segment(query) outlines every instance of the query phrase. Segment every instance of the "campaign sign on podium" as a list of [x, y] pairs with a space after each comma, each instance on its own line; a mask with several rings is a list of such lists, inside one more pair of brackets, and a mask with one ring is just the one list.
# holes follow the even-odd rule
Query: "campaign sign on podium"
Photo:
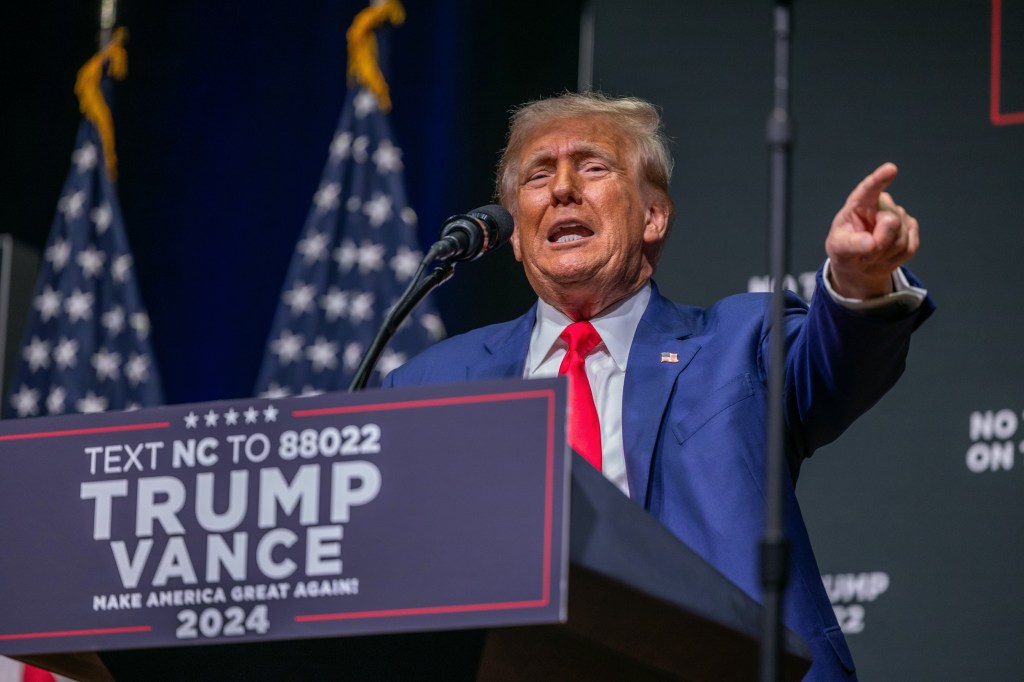
[[13, 655], [317, 637], [564, 621], [568, 514], [564, 379], [549, 379], [274, 399], [252, 399], [108, 413], [0, 422], [0, 653]]

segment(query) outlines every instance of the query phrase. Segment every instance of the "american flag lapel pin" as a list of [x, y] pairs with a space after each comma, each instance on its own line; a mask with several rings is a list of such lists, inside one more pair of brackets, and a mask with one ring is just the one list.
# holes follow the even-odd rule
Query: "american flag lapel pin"
[[660, 363], [678, 363], [678, 354], [669, 352], [661, 352], [660, 357]]

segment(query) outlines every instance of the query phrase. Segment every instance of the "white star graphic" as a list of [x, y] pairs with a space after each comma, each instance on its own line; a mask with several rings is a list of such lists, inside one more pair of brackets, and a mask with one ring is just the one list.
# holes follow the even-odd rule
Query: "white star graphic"
[[132, 313], [130, 319], [130, 323], [140, 339], [145, 339], [149, 332], [150, 325], [148, 316], [143, 312]]
[[359, 248], [358, 255], [359, 270], [363, 275], [373, 271], [380, 271], [384, 265], [384, 260], [385, 246], [374, 243], [368, 240], [364, 240]]
[[371, 227], [378, 228], [392, 216], [392, 201], [389, 195], [379, 193], [374, 195], [374, 198], [364, 204], [362, 209], [364, 214], [368, 217]]
[[395, 275], [397, 280], [401, 282], [408, 280], [416, 273], [423, 256], [421, 252], [413, 250], [402, 244], [398, 249], [396, 255], [388, 262]]
[[125, 374], [128, 378], [132, 386], [136, 386], [148, 380], [149, 378], [149, 371], [150, 361], [147, 356], [132, 353], [125, 367]]
[[349, 310], [349, 318], [355, 325], [371, 318], [373, 314], [373, 306], [375, 299], [373, 292], [361, 292], [351, 299]]
[[43, 368], [48, 368], [50, 364], [50, 343], [33, 335], [31, 342], [23, 349], [22, 356], [28, 362], [31, 372], [34, 373]]
[[93, 209], [90, 213], [91, 220], [96, 225], [97, 233], [101, 235], [105, 233], [112, 223], [113, 219], [112, 208], [108, 202], [104, 202], [103, 204]]
[[358, 260], [359, 251], [357, 246], [350, 240], [346, 239], [341, 244], [334, 252], [334, 260], [337, 262], [342, 273], [347, 273]]
[[272, 405], [268, 405], [262, 412], [264, 416], [264, 421], [269, 423], [270, 422], [276, 422], [277, 415], [279, 414], [279, 410]]
[[83, 413], [97, 413], [106, 411], [108, 407], [108, 402], [106, 398], [95, 395], [93, 391], [89, 391], [86, 396], [75, 403], [77, 411]]
[[205, 426], [210, 427], [216, 426], [219, 419], [219, 415], [211, 408], [204, 416]]
[[230, 408], [224, 415], [225, 421], [225, 425], [237, 425], [238, 421], [239, 414], [234, 408]]
[[49, 414], [62, 414], [65, 410], [66, 390], [60, 386], [53, 386], [47, 398], [47, 409]]
[[54, 359], [58, 368], [65, 370], [76, 365], [77, 361], [77, 354], [79, 347], [78, 340], [62, 337], [58, 343], [54, 350]]
[[366, 135], [361, 135], [354, 140], [352, 148], [352, 158], [358, 163], [366, 163], [368, 156], [368, 152], [367, 152], [370, 140]]
[[350, 213], [357, 213], [362, 206], [362, 202], [361, 198], [357, 195], [352, 195], [347, 199], [346, 204], [346, 210]]
[[334, 342], [329, 342], [323, 337], [317, 337], [316, 342], [306, 349], [306, 354], [312, 365], [314, 371], [318, 373], [326, 369], [334, 369], [337, 365], [338, 344]]
[[96, 278], [102, 271], [106, 256], [103, 252], [95, 248], [95, 246], [90, 244], [87, 248], [78, 253], [76, 259], [77, 264], [81, 267], [83, 274], [86, 278]]
[[343, 355], [343, 363], [346, 370], [353, 371], [358, 367], [361, 361], [363, 352], [361, 344], [357, 342], [350, 342], [345, 347]]
[[283, 300], [290, 308], [293, 316], [298, 316], [308, 311], [313, 303], [315, 292], [315, 288], [311, 285], [307, 285], [300, 281], [296, 281], [293, 287], [282, 295]]
[[57, 292], [47, 285], [43, 293], [35, 297], [34, 302], [34, 306], [39, 312], [44, 322], [48, 321], [58, 313], [61, 307], [61, 295]]
[[346, 131], [336, 134], [330, 146], [330, 157], [334, 160], [341, 160], [349, 157], [352, 141], [352, 137], [351, 133]]
[[372, 157], [378, 173], [384, 174], [401, 170], [403, 166], [401, 159], [402, 154], [401, 149], [393, 145], [388, 139], [384, 139], [379, 144]]
[[128, 254], [123, 254], [113, 259], [111, 270], [111, 275], [114, 280], [120, 283], [126, 283], [133, 263], [132, 255]]
[[69, 243], [62, 238], [58, 238], [45, 250], [45, 257], [47, 261], [51, 263], [55, 271], [59, 272], [66, 264], [70, 256], [71, 249]]
[[91, 319], [94, 296], [91, 292], [83, 292], [76, 288], [72, 295], [65, 300], [64, 305], [69, 318], [73, 322]]
[[258, 411], [251, 406], [243, 413], [245, 423], [250, 424], [257, 423]]
[[378, 108], [377, 97], [370, 91], [362, 88], [354, 98], [353, 103], [356, 117], [361, 119]]
[[194, 411], [190, 411], [184, 418], [185, 426], [186, 429], [192, 429], [197, 428], [198, 424], [199, 417]]
[[124, 329], [126, 320], [123, 308], [116, 306], [105, 312], [101, 317], [102, 324], [112, 336], [116, 336]]
[[60, 198], [58, 202], [58, 209], [64, 216], [66, 222], [70, 222], [78, 218], [81, 214], [84, 207], [85, 199], [85, 193], [82, 191], [77, 191], [70, 195]]
[[120, 372], [121, 357], [119, 353], [102, 348], [92, 356], [91, 363], [95, 370], [98, 379], [102, 381], [106, 379], [115, 380], [119, 378]]
[[19, 417], [31, 416], [38, 413], [38, 404], [40, 395], [38, 390], [30, 388], [26, 385], [22, 385], [19, 390], [11, 396], [11, 403], [17, 412]]
[[282, 365], [286, 365], [290, 363], [300, 356], [304, 339], [303, 335], [297, 335], [286, 329], [282, 331], [280, 336], [275, 340], [271, 342], [271, 349], [278, 357], [279, 361]]
[[418, 223], [418, 218], [414, 210], [410, 207], [406, 207], [401, 210], [400, 215], [401, 218], [404, 223], [410, 226], [414, 226]]
[[326, 319], [331, 323], [346, 313], [348, 302], [348, 293], [332, 286], [325, 295], [321, 296], [320, 301], [321, 307], [324, 311]]
[[307, 266], [312, 264], [324, 258], [329, 240], [327, 233], [314, 232], [298, 242], [297, 250], [303, 257], [304, 261]]
[[386, 376], [388, 373], [404, 364], [409, 359], [406, 355], [388, 348], [380, 356], [376, 369], [382, 377]]
[[282, 386], [276, 382], [271, 382], [266, 391], [259, 395], [260, 397], [274, 399], [284, 398], [290, 395], [290, 390], [286, 387]]
[[314, 203], [317, 207], [319, 212], [327, 212], [336, 209], [340, 203], [339, 197], [341, 189], [340, 183], [332, 182], [320, 186], [314, 197]]
[[444, 337], [446, 332], [442, 320], [438, 315], [428, 313], [421, 316], [420, 323], [425, 329], [432, 340], [437, 341]]
[[77, 149], [73, 152], [71, 157], [73, 165], [75, 165], [77, 173], [81, 174], [95, 167], [98, 159], [96, 147], [90, 142]]

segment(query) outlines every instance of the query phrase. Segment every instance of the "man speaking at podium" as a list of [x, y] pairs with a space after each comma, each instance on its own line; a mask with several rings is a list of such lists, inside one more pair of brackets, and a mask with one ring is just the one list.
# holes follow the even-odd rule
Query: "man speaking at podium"
[[[673, 303], [662, 296], [651, 279], [674, 216], [668, 187], [672, 162], [656, 108], [646, 102], [587, 93], [564, 95], [523, 105], [513, 116], [507, 145], [498, 168], [498, 195], [514, 218], [513, 249], [540, 300], [520, 319], [479, 329], [439, 343], [391, 374], [384, 384], [398, 386], [519, 377], [569, 376], [569, 439], [575, 450], [715, 567], [756, 599], [760, 593], [758, 546], [763, 530], [770, 294], [739, 294], [704, 309]], [[810, 307], [789, 294], [785, 318], [787, 346], [785, 380], [786, 453], [791, 475], [786, 492], [786, 530], [791, 548], [790, 577], [784, 604], [785, 624], [807, 640], [814, 657], [808, 680], [855, 679], [854, 665], [823, 586], [792, 488], [802, 460], [838, 436], [889, 389], [902, 373], [912, 331], [933, 311], [933, 305], [911, 274], [899, 268], [919, 248], [918, 223], [885, 191], [898, 169], [886, 162], [855, 187], [835, 218], [825, 242], [827, 255]]]

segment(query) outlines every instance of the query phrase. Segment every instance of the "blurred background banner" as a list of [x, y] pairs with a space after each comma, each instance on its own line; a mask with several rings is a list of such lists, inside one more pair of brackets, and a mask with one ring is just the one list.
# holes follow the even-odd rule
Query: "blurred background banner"
[[[921, 223], [923, 247], [911, 265], [938, 302], [938, 312], [914, 339], [905, 378], [873, 411], [803, 467], [798, 490], [827, 587], [864, 679], [1017, 679], [1016, 633], [1024, 614], [1024, 591], [1015, 586], [1024, 566], [1023, 466], [1024, 362], [1016, 346], [1024, 329], [1019, 262], [1024, 251], [1024, 0], [794, 3], [792, 109], [798, 126], [793, 161], [792, 287], [799, 291], [823, 258], [823, 240], [833, 216], [857, 181], [886, 159], [901, 167], [891, 192]], [[165, 5], [121, 1], [120, 22], [131, 29], [132, 76], [117, 88], [119, 195], [168, 403], [245, 397], [253, 391], [291, 265], [347, 98], [345, 29], [366, 3], [316, 0], [290, 5], [189, 0]], [[675, 0], [561, 2], [439, 0], [407, 6], [407, 20], [381, 55], [394, 106], [389, 114], [421, 246], [434, 240], [443, 218], [488, 202], [510, 107], [586, 83], [610, 93], [644, 96], [662, 106], [676, 161], [673, 194], [679, 216], [656, 277], [664, 294], [695, 305], [767, 284], [767, 157], [764, 128], [771, 102], [771, 3], [759, 0], [718, 3]], [[4, 37], [6, 92], [13, 93], [3, 110], [4, 181], [1, 230], [42, 255], [79, 120], [71, 86], [76, 69], [95, 51], [95, 3], [39, 0]], [[455, 278], [437, 291], [435, 303], [449, 335], [520, 314], [534, 298], [509, 250], [458, 267]]]

